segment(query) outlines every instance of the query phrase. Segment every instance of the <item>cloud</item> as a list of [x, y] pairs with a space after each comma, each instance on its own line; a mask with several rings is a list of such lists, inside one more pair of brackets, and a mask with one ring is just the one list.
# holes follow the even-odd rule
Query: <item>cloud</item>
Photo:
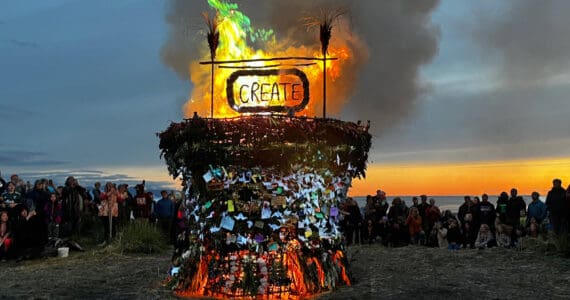
[[11, 39], [7, 41], [16, 46], [26, 48], [39, 48], [39, 44], [34, 42], [21, 40], [15, 39]]
[[[250, 17], [256, 28], [271, 28], [275, 30], [277, 39], [286, 38], [294, 44], [306, 45], [310, 47], [319, 42], [316, 33], [307, 31], [301, 20], [302, 15], [318, 15], [320, 8], [337, 6], [349, 8], [350, 30], [362, 38], [366, 46], [352, 58], [355, 68], [346, 68], [340, 72], [347, 76], [329, 85], [334, 86], [350, 86], [350, 91], [337, 94], [329, 93], [327, 97], [334, 101], [336, 96], [347, 97], [339, 103], [349, 102], [342, 114], [357, 118], [374, 120], [372, 130], [378, 134], [384, 129], [402, 120], [413, 110], [416, 103], [430, 89], [420, 77], [420, 68], [431, 61], [437, 52], [439, 33], [437, 26], [432, 23], [430, 16], [440, 1], [435, 0], [415, 1], [411, 0], [395, 1], [307, 1], [303, 0], [285, 1], [249, 1], [240, 1], [240, 10]], [[187, 78], [190, 64], [204, 53], [204, 39], [197, 28], [203, 28], [200, 12], [207, 10], [206, 1], [192, 1], [176, 0], [170, 2], [166, 18], [170, 31], [162, 50], [163, 61], [182, 78]]]
[[481, 48], [482, 54], [498, 60], [500, 67], [498, 78], [503, 84], [524, 87], [530, 85], [541, 85], [564, 75], [568, 76], [570, 65], [570, 40], [568, 36], [568, 28], [570, 28], [570, 19], [568, 15], [570, 8], [570, 1], [562, 0], [535, 1], [530, 0], [511, 0], [502, 2], [499, 9], [494, 5], [495, 12], [484, 6], [475, 6], [483, 13], [470, 26], [477, 43]]
[[0, 104], [0, 117], [3, 118], [8, 118], [17, 117], [20, 119], [26, 116], [32, 116], [37, 114], [37, 113], [31, 110], [13, 105]]
[[[87, 188], [92, 188], [95, 182], [100, 182], [103, 184], [107, 182], [112, 182], [118, 184], [128, 184], [131, 189], [137, 184], [141, 184], [142, 180], [125, 174], [109, 174], [102, 171], [96, 170], [82, 169], [84, 170], [66, 170], [44, 171], [27, 171], [18, 173], [19, 177], [26, 181], [34, 182], [36, 180], [44, 178], [52, 179], [56, 185], [64, 185], [66, 179], [70, 176], [76, 178], [81, 185]], [[173, 189], [172, 182], [162, 181], [150, 181], [146, 180], [145, 185], [147, 190]]]
[[22, 150], [0, 150], [0, 165], [5, 166], [57, 166], [71, 163], [67, 161], [53, 160], [46, 158], [49, 157], [46, 153]]

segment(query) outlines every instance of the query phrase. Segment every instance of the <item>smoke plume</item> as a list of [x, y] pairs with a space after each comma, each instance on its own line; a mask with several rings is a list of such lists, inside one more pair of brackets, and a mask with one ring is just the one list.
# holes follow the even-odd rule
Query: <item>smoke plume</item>
[[[344, 44], [352, 53], [349, 62], [342, 66], [340, 75], [329, 83], [327, 98], [327, 113], [338, 115], [342, 112], [344, 104], [344, 112], [355, 118], [373, 120], [373, 128], [383, 128], [406, 115], [426, 89], [419, 76], [420, 67], [429, 62], [437, 52], [439, 32], [431, 20], [431, 14], [438, 4], [438, 0], [415, 1], [411, 0], [395, 1], [306, 1], [302, 0], [284, 1], [269, 0], [263, 1], [244, 0], [239, 2], [239, 9], [251, 18], [252, 24], [258, 28], [270, 28], [274, 30], [278, 43], [275, 47], [297, 47], [305, 50], [309, 56], [320, 48], [317, 30], [307, 30], [302, 21], [303, 16], [318, 16], [322, 9], [340, 7], [344, 8], [349, 12], [333, 29], [331, 45]], [[170, 27], [170, 35], [162, 50], [163, 61], [182, 78], [189, 78], [189, 66], [206, 57], [207, 49], [204, 37], [199, 32], [204, 26], [199, 12], [209, 11], [206, 1], [195, 1], [175, 0], [170, 2], [166, 19]], [[313, 93], [310, 100], [317, 107], [322, 106], [321, 96]], [[320, 109], [315, 109], [316, 115], [320, 116]], [[321, 85], [319, 81], [312, 85]]]
[[503, 83], [517, 87], [547, 83], [552, 80], [556, 80], [567, 74], [570, 64], [570, 39], [567, 34], [570, 27], [570, 19], [567, 15], [570, 10], [570, 1], [562, 0], [535, 1], [531, 0], [512, 0], [502, 3], [505, 9], [496, 14], [486, 13], [479, 24], [472, 25], [474, 29], [477, 40], [487, 54], [491, 53], [497, 55], [502, 67], [499, 75]]

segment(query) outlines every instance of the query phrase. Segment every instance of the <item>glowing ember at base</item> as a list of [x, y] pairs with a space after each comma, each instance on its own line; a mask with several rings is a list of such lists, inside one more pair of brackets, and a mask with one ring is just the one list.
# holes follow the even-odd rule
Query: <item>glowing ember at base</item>
[[[335, 257], [343, 257], [342, 251], [338, 250], [321, 258], [304, 255], [295, 250], [273, 251], [259, 256], [254, 252], [242, 250], [225, 256], [220, 256], [213, 253], [202, 256], [194, 274], [187, 274], [191, 280], [191, 285], [185, 288], [181, 286], [176, 288], [176, 294], [183, 297], [196, 296], [204, 296], [225, 298], [229, 297], [233, 298], [257, 296], [263, 296], [263, 298], [298, 298], [315, 294], [330, 290], [335, 286], [329, 286], [326, 277], [335, 276], [331, 272], [342, 275], [340, 284], [350, 285], [350, 281], [345, 272], [345, 262]], [[328, 264], [334, 267], [329, 274], [325, 273], [323, 265]], [[313, 281], [312, 275], [317, 275], [318, 281]]]

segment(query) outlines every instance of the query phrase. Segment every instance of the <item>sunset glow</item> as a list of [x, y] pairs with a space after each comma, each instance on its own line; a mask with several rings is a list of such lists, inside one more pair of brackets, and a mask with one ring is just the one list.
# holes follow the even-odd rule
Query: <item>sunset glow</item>
[[388, 196], [401, 195], [418, 195], [422, 194], [435, 195], [478, 195], [485, 193], [496, 195], [503, 191], [508, 191], [515, 186], [521, 194], [527, 195], [537, 190], [543, 196], [552, 186], [552, 178], [560, 178], [563, 182], [563, 186], [567, 186], [570, 175], [570, 157], [565, 158], [501, 161], [429, 164], [370, 164], [367, 173], [367, 178], [363, 180], [355, 180], [350, 191], [353, 196], [360, 196], [375, 193], [378, 188], [387, 192]]

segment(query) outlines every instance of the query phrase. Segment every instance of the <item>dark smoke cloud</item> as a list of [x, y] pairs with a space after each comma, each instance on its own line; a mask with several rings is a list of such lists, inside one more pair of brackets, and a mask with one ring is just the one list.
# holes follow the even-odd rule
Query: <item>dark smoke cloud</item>
[[515, 86], [524, 86], [544, 83], [568, 72], [570, 65], [570, 39], [568, 33], [570, 26], [570, 19], [567, 14], [570, 10], [570, 1], [564, 0], [547, 0], [543, 1], [523, 0], [511, 0], [502, 2], [505, 9], [496, 14], [491, 14], [484, 8], [480, 8], [486, 17], [479, 19], [480, 23], [472, 24], [477, 40], [482, 47], [484, 55], [493, 54], [497, 56], [501, 63], [500, 77], [503, 84], [511, 84]]
[[439, 1], [429, 0], [427, 1], [355, 1], [352, 8], [354, 25], [361, 34], [365, 37], [370, 49], [371, 56], [361, 76], [356, 94], [349, 105], [355, 117], [373, 120], [373, 133], [380, 133], [392, 124], [402, 121], [415, 109], [415, 104], [428, 90], [427, 84], [420, 79], [420, 68], [431, 61], [438, 51], [439, 31], [436, 25], [431, 22], [431, 14], [437, 6]]
[[[369, 119], [373, 121], [372, 130], [376, 133], [396, 121], [404, 118], [413, 109], [414, 103], [427, 91], [426, 85], [422, 83], [419, 74], [421, 66], [431, 61], [437, 52], [439, 33], [438, 29], [431, 21], [431, 14], [438, 4], [439, 0], [365, 1], [307, 1], [303, 0], [285, 1], [270, 0], [262, 1], [239, 1], [240, 9], [251, 18], [253, 24], [258, 28], [274, 28], [278, 38], [287, 37], [301, 44], [313, 45], [319, 42], [315, 31], [307, 31], [301, 20], [303, 16], [318, 15], [322, 8], [342, 7], [350, 11], [347, 15], [352, 31], [361, 36], [367, 46], [356, 59], [364, 61], [369, 55], [368, 60], [361, 70], [360, 74], [354, 73], [349, 80], [357, 82], [355, 90], [342, 115], [364, 120]], [[196, 38], [199, 28], [203, 28], [199, 13], [207, 9], [206, 1], [192, 1], [176, 0], [171, 2], [166, 19], [170, 27], [170, 35], [162, 50], [163, 61], [183, 78], [188, 78], [188, 63], [202, 56], [206, 49], [201, 49], [203, 37]]]

